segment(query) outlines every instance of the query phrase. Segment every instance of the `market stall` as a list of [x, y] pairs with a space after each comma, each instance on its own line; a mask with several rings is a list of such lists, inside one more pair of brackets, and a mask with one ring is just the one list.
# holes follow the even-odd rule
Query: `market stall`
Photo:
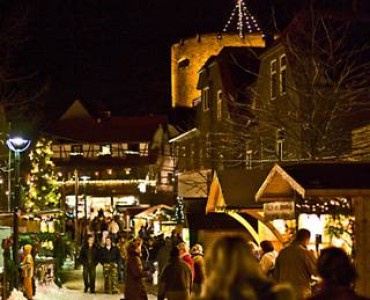
[[139, 231], [142, 226], [149, 227], [152, 229], [154, 235], [164, 234], [166, 236], [170, 236], [172, 231], [176, 228], [177, 225], [175, 215], [175, 208], [164, 204], [160, 204], [149, 208], [135, 215], [133, 219], [135, 227], [135, 235], [139, 234]]
[[289, 207], [290, 213], [294, 215], [294, 219], [297, 228], [307, 227], [312, 233], [311, 247], [315, 247], [319, 252], [321, 248], [331, 245], [339, 246], [345, 248], [348, 253], [353, 253], [359, 278], [356, 286], [359, 292], [370, 297], [370, 278], [366, 275], [370, 274], [370, 258], [368, 254], [370, 250], [369, 236], [370, 228], [370, 162], [319, 162], [315, 161], [290, 164], [276, 164], [269, 173], [256, 194], [256, 201], [264, 204], [264, 212], [267, 218], [271, 212], [276, 215]]
[[263, 208], [261, 204], [255, 202], [255, 196], [256, 193], [268, 174], [270, 169], [237, 169], [233, 170], [226, 170], [215, 173], [211, 184], [206, 207], [206, 214], [212, 213], [225, 214], [234, 219], [242, 225], [251, 236], [255, 243], [259, 244], [263, 239], [275, 240], [278, 248], [287, 240], [270, 220], [265, 220], [263, 213]]

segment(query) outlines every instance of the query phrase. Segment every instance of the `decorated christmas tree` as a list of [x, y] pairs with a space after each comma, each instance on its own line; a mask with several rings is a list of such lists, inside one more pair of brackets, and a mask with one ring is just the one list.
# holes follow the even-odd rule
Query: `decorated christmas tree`
[[53, 153], [51, 148], [52, 142], [44, 138], [40, 138], [32, 150], [30, 154], [31, 171], [30, 176], [29, 192], [25, 202], [25, 209], [28, 211], [37, 211], [55, 208], [59, 205], [60, 194], [58, 189], [57, 178], [54, 172], [54, 165], [51, 159]]

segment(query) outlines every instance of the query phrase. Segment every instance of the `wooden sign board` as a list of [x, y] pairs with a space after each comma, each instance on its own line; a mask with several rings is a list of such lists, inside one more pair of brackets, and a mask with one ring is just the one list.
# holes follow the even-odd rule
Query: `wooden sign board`
[[277, 219], [283, 219], [287, 220], [294, 219], [295, 217], [295, 205], [294, 201], [275, 201], [277, 202], [265, 203], [263, 206], [263, 208], [265, 220], [269, 221]]

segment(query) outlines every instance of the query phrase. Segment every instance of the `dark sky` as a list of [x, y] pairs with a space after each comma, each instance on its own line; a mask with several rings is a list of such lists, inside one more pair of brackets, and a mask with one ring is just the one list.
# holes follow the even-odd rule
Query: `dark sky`
[[[25, 31], [28, 40], [22, 45], [19, 55], [20, 65], [29, 70], [38, 72], [49, 81], [50, 87], [46, 96], [48, 100], [48, 111], [58, 111], [77, 98], [87, 102], [105, 102], [114, 113], [127, 114], [162, 113], [167, 111], [170, 105], [170, 46], [181, 38], [203, 32], [217, 32], [221, 31], [235, 4], [235, 0], [69, 0], [41, 0], [17, 1], [13, 0], [7, 11], [10, 15], [14, 10], [27, 12], [27, 25]], [[268, 14], [267, 5], [271, 0], [244, 0], [259, 19]]]

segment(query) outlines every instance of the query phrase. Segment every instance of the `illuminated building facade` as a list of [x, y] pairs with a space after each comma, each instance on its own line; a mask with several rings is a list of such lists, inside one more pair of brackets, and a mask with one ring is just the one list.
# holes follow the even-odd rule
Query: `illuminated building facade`
[[[167, 119], [163, 116], [133, 117], [120, 117], [112, 116], [107, 112], [93, 116], [80, 101], [76, 100], [52, 127], [48, 129], [47, 133], [53, 140], [53, 158], [67, 205], [72, 207], [78, 205], [78, 215], [92, 217], [101, 209], [110, 212], [127, 207], [138, 207], [145, 202], [147, 208], [157, 195], [157, 183], [163, 183], [170, 177], [172, 170], [165, 154], [165, 143], [167, 139]], [[164, 189], [162, 184], [161, 192], [171, 194], [171, 186], [167, 184], [167, 189]], [[164, 166], [168, 167], [164, 171]]]
[[227, 33], [219, 34], [213, 33], [209, 33], [186, 39], [182, 39], [179, 43], [174, 44], [171, 48], [171, 78], [172, 100], [172, 107], [186, 107], [191, 108], [199, 100], [201, 92], [197, 89], [197, 85], [199, 76], [198, 72], [210, 57], [218, 54], [223, 48], [228, 46], [241, 47], [264, 47], [265, 43], [263, 36], [259, 33], [254, 33], [241, 37], [237, 34]]

